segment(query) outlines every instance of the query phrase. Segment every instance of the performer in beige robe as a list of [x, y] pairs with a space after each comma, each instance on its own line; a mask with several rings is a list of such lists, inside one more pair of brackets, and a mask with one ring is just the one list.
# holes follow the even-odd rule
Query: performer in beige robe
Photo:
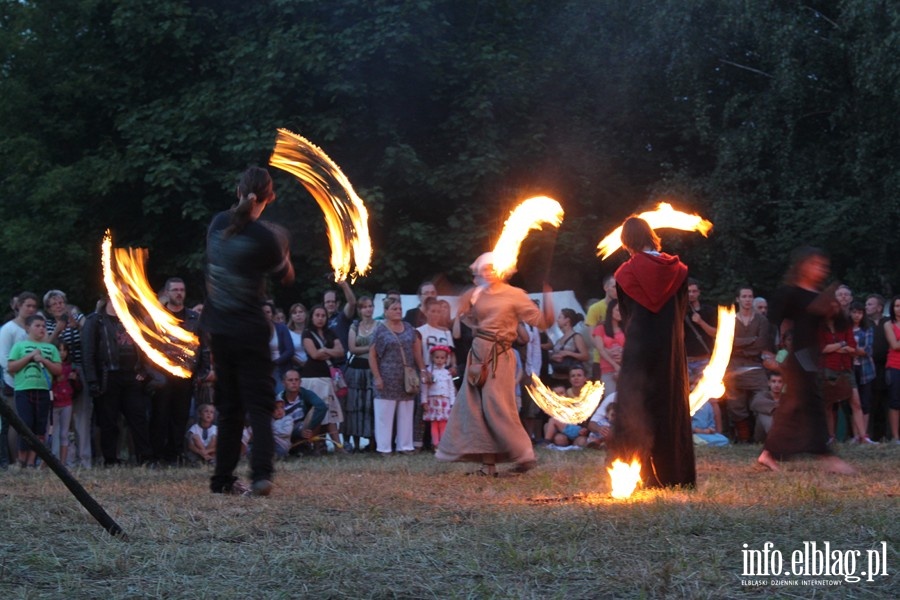
[[467, 361], [464, 381], [451, 412], [447, 427], [436, 452], [436, 459], [443, 461], [480, 462], [483, 466], [473, 474], [497, 477], [496, 463], [513, 462], [512, 472], [523, 473], [537, 465], [531, 441], [520, 421], [516, 404], [516, 361], [511, 346], [517, 336], [517, 327], [521, 321], [544, 329], [554, 323], [554, 312], [549, 286], [544, 288], [543, 313], [523, 290], [509, 285], [494, 273], [492, 253], [485, 253], [471, 266], [477, 287], [465, 293], [460, 300], [459, 313], [474, 332], [474, 339]]

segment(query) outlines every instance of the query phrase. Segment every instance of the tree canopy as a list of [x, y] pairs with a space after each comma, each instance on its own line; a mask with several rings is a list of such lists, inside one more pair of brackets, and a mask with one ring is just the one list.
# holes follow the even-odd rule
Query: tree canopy
[[[296, 131], [323, 148], [340, 165], [369, 207], [375, 255], [372, 273], [356, 284], [369, 291], [412, 290], [423, 279], [439, 276], [463, 283], [468, 262], [492, 245], [510, 208], [529, 195], [546, 194], [562, 202], [567, 216], [558, 234], [538, 234], [524, 245], [516, 282], [534, 290], [546, 275], [554, 287], [575, 289], [583, 300], [600, 293], [600, 279], [621, 262], [621, 255], [601, 263], [594, 254], [595, 243], [627, 216], [664, 199], [715, 222], [711, 238], [663, 232], [664, 246], [682, 255], [711, 298], [728, 299], [735, 285], [745, 281], [766, 292], [778, 285], [791, 249], [800, 244], [820, 245], [831, 253], [834, 274], [859, 292], [893, 293], [900, 271], [889, 244], [900, 213], [898, 143], [900, 136], [900, 5], [886, 0], [856, 0], [798, 3], [673, 0], [649, 3], [501, 0], [273, 0], [267, 3], [224, 0], [24, 0], [0, 4], [0, 172], [5, 198], [0, 205], [0, 293], [58, 288], [87, 303], [100, 292], [99, 248], [104, 229], [112, 228], [115, 244], [149, 247], [152, 284], [180, 275], [200, 299], [205, 229], [211, 215], [232, 203], [236, 177], [248, 164], [267, 164], [278, 126]], [[280, 200], [265, 214], [290, 230], [298, 284], [277, 294], [285, 301], [314, 299], [328, 284], [328, 250], [323, 221], [313, 200], [291, 176], [272, 170]]]

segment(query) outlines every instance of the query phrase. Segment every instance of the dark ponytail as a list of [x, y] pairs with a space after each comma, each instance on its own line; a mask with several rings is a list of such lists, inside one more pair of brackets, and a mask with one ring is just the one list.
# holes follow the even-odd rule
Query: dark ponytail
[[267, 201], [272, 194], [272, 180], [267, 170], [260, 167], [251, 167], [242, 173], [238, 183], [238, 190], [239, 202], [230, 209], [231, 217], [229, 226], [224, 232], [224, 237], [228, 238], [242, 231], [252, 219], [252, 209], [255, 204]]

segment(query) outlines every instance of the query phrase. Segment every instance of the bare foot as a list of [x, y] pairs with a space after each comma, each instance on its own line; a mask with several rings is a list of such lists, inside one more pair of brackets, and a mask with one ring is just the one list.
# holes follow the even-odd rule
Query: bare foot
[[820, 459], [823, 470], [830, 473], [849, 475], [856, 474], [856, 471], [846, 462], [835, 456], [825, 456]]
[[758, 463], [763, 466], [774, 472], [780, 471], [780, 468], [777, 463], [768, 450], [763, 450], [757, 460]]

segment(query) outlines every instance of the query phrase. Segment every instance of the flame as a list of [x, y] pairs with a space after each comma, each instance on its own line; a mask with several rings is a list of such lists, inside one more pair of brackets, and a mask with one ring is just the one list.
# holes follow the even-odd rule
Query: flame
[[537, 405], [547, 414], [565, 423], [581, 423], [590, 418], [596, 410], [603, 397], [603, 384], [599, 382], [589, 381], [585, 383], [578, 397], [574, 398], [558, 395], [544, 385], [536, 374], [532, 373], [532, 385], [525, 387]]
[[113, 257], [111, 232], [107, 229], [102, 244], [102, 255], [104, 283], [119, 320], [133, 340], [153, 363], [172, 375], [183, 378], [190, 378], [193, 374], [191, 368], [196, 360], [199, 343], [197, 336], [181, 327], [179, 320], [160, 304], [156, 294], [148, 284], [144, 267], [148, 253], [146, 249], [115, 249], [115, 261]]
[[[698, 215], [693, 215], [675, 210], [669, 203], [661, 202], [654, 211], [647, 211], [637, 216], [647, 221], [651, 228], [655, 230], [661, 228], [671, 228], [686, 231], [697, 231], [706, 238], [713, 225], [710, 221], [704, 219]], [[621, 247], [621, 240], [622, 226], [619, 227], [602, 239], [597, 247], [597, 254], [604, 260]]]
[[691, 416], [708, 400], [712, 398], [720, 398], [725, 392], [723, 378], [731, 357], [735, 327], [736, 316], [735, 307], [718, 306], [718, 321], [715, 344], [709, 362], [696, 385], [689, 395], [690, 412]]
[[511, 211], [493, 251], [494, 263], [494, 270], [500, 279], [507, 279], [515, 272], [520, 247], [525, 238], [531, 230], [541, 230], [543, 222], [558, 228], [562, 222], [564, 212], [560, 204], [555, 200], [548, 197], [540, 196], [526, 199]]
[[641, 482], [640, 474], [641, 468], [641, 464], [637, 458], [633, 458], [630, 464], [626, 463], [619, 459], [614, 460], [611, 467], [607, 468], [611, 482], [611, 497], [617, 499], [626, 499], [630, 497], [636, 488]]
[[[368, 227], [368, 213], [362, 200], [358, 197], [349, 181], [337, 165], [319, 148], [304, 138], [285, 129], [278, 129], [275, 149], [268, 164], [294, 175], [314, 198], [324, 214], [331, 251], [331, 266], [335, 274], [335, 281], [343, 281], [366, 273], [370, 265], [372, 250]], [[355, 265], [355, 270], [351, 270], [351, 258]]]

